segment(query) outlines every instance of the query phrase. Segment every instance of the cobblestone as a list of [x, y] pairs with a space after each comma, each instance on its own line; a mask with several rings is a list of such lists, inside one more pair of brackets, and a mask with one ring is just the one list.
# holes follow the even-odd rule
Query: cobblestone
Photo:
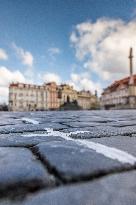
[[118, 111], [83, 111], [53, 112], [1, 112], [0, 115], [0, 204], [3, 205], [53, 205], [110, 205], [136, 205], [136, 198], [135, 194], [136, 186], [135, 180], [136, 176], [136, 155], [135, 151], [136, 139], [136, 110], [122, 110]]
[[63, 181], [67, 182], [68, 181], [79, 181], [83, 178], [89, 178], [92, 176], [103, 174], [108, 170], [111, 169], [117, 169], [122, 167], [122, 164], [114, 160], [103, 157], [99, 154], [81, 145], [77, 145], [72, 141], [57, 141], [52, 144], [52, 142], [44, 143], [40, 144], [33, 148], [40, 154], [40, 155], [43, 160], [46, 164], [46, 159], [50, 164], [51, 168], [56, 170]]
[[38, 205], [36, 204], [45, 205], [45, 204], [52, 205], [64, 205], [62, 204], [69, 205], [73, 204], [76, 205], [108, 205], [135, 205], [136, 200], [136, 196], [135, 192], [136, 186], [135, 180], [136, 176], [136, 172], [132, 172], [130, 173], [123, 173], [106, 177], [102, 178], [102, 179], [87, 183], [74, 185], [65, 187], [65, 188], [62, 187], [55, 190], [53, 190], [47, 193], [45, 192], [41, 192], [36, 195], [38, 196], [32, 196], [28, 198], [26, 202], [22, 203], [22, 205]]
[[0, 147], [0, 197], [6, 196], [8, 192], [10, 195], [13, 190], [16, 192], [16, 189], [18, 189], [17, 191], [21, 190], [21, 191], [25, 192], [26, 190], [39, 188], [44, 186], [48, 186], [51, 184], [55, 183], [53, 177], [49, 175], [47, 171], [41, 163], [37, 160], [36, 159], [28, 149], [24, 148], [17, 148], [11, 147], [13, 148], [8, 148]]

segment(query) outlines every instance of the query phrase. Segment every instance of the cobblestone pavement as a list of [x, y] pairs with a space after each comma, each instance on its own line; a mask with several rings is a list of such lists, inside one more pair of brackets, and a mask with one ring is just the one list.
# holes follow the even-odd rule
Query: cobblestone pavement
[[5, 205], [136, 205], [136, 110], [123, 110], [121, 111], [88, 111], [48, 112], [33, 112], [29, 113], [19, 112], [21, 113], [3, 112], [0, 113], [0, 204]]

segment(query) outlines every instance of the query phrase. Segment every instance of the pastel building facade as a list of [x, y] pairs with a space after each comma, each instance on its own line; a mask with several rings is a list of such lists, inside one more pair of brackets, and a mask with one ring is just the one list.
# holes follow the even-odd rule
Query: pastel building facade
[[57, 110], [61, 107], [60, 106], [67, 102], [72, 102], [77, 101], [77, 102], [82, 109], [91, 109], [92, 106], [97, 100], [96, 96], [91, 94], [89, 91], [82, 91], [78, 92], [72, 88], [74, 87], [67, 84], [58, 85], [54, 82], [53, 82], [45, 84], [41, 85], [35, 85], [19, 83], [11, 83], [9, 87], [9, 110], [12, 111], [27, 111], [48, 110]]
[[12, 111], [26, 111], [45, 110], [58, 109], [59, 107], [59, 102], [56, 83], [52, 82], [54, 83], [46, 84], [48, 85], [45, 84], [41, 86], [28, 84], [18, 83], [14, 83], [10, 84], [9, 89], [9, 110]]
[[68, 102], [72, 102], [76, 100], [77, 100], [77, 91], [72, 88], [74, 87], [67, 84], [61, 84], [58, 88], [58, 96], [60, 100], [60, 105], [62, 105], [67, 102], [70, 101]]
[[120, 80], [116, 81], [106, 88], [104, 90], [101, 96], [100, 103], [102, 108], [107, 109], [123, 109], [136, 108], [136, 75], [133, 74], [133, 69], [132, 60], [133, 56], [132, 51], [132, 47], [130, 50], [129, 60], [130, 58], [130, 75], [127, 77]]
[[118, 109], [125, 108], [123, 109], [132, 108], [136, 108], [136, 75], [134, 75], [134, 81], [133, 85], [131, 85], [129, 84], [130, 80], [130, 77], [125, 78], [118, 81], [116, 81], [111, 85], [106, 88], [102, 94], [101, 99], [101, 107], [105, 109]]
[[45, 84], [46, 89], [48, 93], [46, 97], [47, 105], [46, 109], [44, 107], [44, 110], [55, 110], [59, 108], [60, 104], [60, 101], [58, 97], [58, 87], [56, 83], [54, 82], [49, 83]]
[[84, 109], [86, 109], [84, 110], [92, 108], [94, 104], [96, 104], [97, 99], [95, 95], [92, 95], [90, 91], [83, 91], [85, 90], [81, 91], [77, 93], [78, 105]]

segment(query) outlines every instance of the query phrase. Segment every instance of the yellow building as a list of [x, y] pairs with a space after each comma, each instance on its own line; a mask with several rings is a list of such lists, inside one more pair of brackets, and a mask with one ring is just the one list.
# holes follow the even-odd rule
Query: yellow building
[[77, 100], [77, 91], [72, 88], [74, 87], [67, 84], [61, 84], [58, 89], [59, 91], [58, 90], [58, 95], [60, 99], [60, 105], [63, 105], [64, 103], [70, 101], [68, 102], [72, 102], [76, 100]]
[[97, 102], [97, 98], [88, 91], [84, 91], [78, 92], [72, 88], [74, 87], [67, 84], [58, 85], [54, 82], [44, 84], [40, 86], [39, 85], [35, 85], [19, 83], [11, 83], [9, 87], [9, 110], [12, 111], [26, 111], [47, 110], [57, 110], [61, 107], [60, 106], [67, 102], [72, 102], [76, 101], [81, 108], [84, 109], [91, 109], [96, 102]]
[[85, 90], [78, 92], [77, 95], [77, 101], [79, 106], [83, 108], [81, 109], [89, 109], [94, 108], [94, 107], [97, 103], [97, 98], [94, 94], [93, 96], [90, 91], [83, 91]]

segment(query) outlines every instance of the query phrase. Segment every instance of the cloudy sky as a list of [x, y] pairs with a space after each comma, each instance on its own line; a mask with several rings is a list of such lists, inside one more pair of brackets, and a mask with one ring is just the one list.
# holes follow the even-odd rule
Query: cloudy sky
[[134, 72], [136, 72], [135, 68], [136, 56], [136, 0], [55, 0], [0, 0], [0, 102], [7, 102], [8, 97], [8, 86], [10, 82], [22, 82], [38, 84], [42, 84], [43, 82], [54, 81], [58, 83], [70, 83], [77, 89], [84, 89], [91, 90], [93, 93], [96, 88], [100, 94], [102, 89], [114, 81], [129, 74], [128, 65], [128, 56], [129, 48], [133, 46], [134, 54]]

